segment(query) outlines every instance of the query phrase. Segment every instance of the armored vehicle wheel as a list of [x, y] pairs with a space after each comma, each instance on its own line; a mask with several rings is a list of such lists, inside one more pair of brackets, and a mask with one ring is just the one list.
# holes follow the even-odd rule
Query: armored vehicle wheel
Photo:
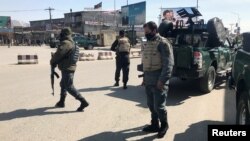
[[208, 70], [205, 74], [204, 77], [203, 76], [200, 80], [200, 88], [201, 92], [206, 93], [208, 93], [212, 91], [214, 87], [216, 75], [215, 68], [212, 66], [210, 66]]
[[248, 95], [247, 91], [243, 91], [238, 94], [240, 94], [240, 98], [237, 105], [236, 121], [236, 124], [243, 125], [245, 125], [250, 124], [250, 120], [249, 122], [250, 119], [249, 110], [247, 105]]
[[89, 44], [87, 48], [88, 50], [92, 50], [93, 49], [93, 45], [91, 44]]

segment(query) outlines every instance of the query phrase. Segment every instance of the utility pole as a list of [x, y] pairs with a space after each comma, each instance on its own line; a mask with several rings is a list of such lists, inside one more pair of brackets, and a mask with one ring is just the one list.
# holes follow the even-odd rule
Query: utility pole
[[115, 26], [115, 30], [117, 29], [116, 26], [117, 28], [117, 24], [116, 13], [116, 0], [114, 0], [114, 18]]
[[72, 9], [70, 9], [70, 24], [71, 30], [73, 26], [72, 25], [73, 18], [72, 13]]
[[[197, 0], [197, 6], [196, 7], [198, 11], [199, 5], [199, 0]], [[196, 22], [198, 22], [198, 17], [196, 17]]]
[[197, 10], [199, 6], [199, 0], [197, 0]]
[[53, 29], [52, 26], [52, 16], [51, 11], [55, 10], [56, 9], [50, 7], [46, 9], [44, 9], [49, 11], [50, 21], [51, 31]]
[[233, 28], [232, 28], [234, 24], [235, 23], [230, 23], [232, 24], [229, 24], [231, 28], [230, 30], [232, 35], [233, 32]]
[[235, 13], [234, 11], [233, 15], [234, 13], [237, 17], [237, 22], [239, 28], [240, 26], [240, 17], [239, 13]]
[[162, 12], [163, 14], [162, 10], [163, 12], [162, 8], [163, 10], [162, 5], [162, 0], [161, 1], [160, 13], [158, 17], [157, 17], [159, 21], [158, 20], [159, 26], [162, 21], [161, 19], [162, 17]]
[[235, 12], [233, 12], [231, 13], [237, 16], [237, 24], [236, 22], [237, 34], [241, 33], [240, 32], [240, 14]]

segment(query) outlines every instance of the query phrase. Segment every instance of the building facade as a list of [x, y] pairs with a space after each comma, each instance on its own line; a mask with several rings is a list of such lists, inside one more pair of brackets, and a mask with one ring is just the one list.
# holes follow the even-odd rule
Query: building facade
[[85, 34], [91, 33], [97, 35], [95, 34], [100, 34], [102, 30], [115, 30], [119, 27], [121, 26], [121, 13], [117, 11], [116, 12], [112, 11], [81, 11], [77, 12], [67, 13], [64, 14], [65, 22], [65, 26], [71, 27], [74, 32]]
[[[31, 21], [30, 22], [30, 26], [32, 30], [39, 31], [44, 31], [53, 30], [62, 29], [60, 28], [64, 27], [64, 18], [60, 18], [56, 19], [52, 19], [51, 22], [49, 19], [45, 20]], [[52, 28], [51, 26], [52, 24]]]

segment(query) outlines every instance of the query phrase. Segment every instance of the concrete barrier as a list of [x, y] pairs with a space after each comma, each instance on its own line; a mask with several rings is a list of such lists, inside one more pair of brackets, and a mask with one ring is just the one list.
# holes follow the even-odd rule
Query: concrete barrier
[[95, 59], [94, 54], [90, 53], [80, 53], [79, 56], [79, 61], [94, 61]]
[[38, 56], [36, 55], [19, 55], [17, 56], [18, 60], [18, 64], [38, 64]]
[[98, 52], [98, 60], [112, 60], [113, 58], [112, 52]]
[[130, 54], [130, 58], [140, 58], [141, 56], [141, 51], [131, 51]]

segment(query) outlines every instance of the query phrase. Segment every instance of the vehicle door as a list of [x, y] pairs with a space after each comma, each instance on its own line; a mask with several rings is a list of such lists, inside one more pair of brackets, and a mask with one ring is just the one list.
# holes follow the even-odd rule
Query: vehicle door
[[218, 61], [220, 62], [218, 62], [219, 64], [218, 65], [221, 70], [224, 70], [230, 68], [232, 65], [233, 57], [233, 53], [234, 55], [235, 51], [233, 47], [231, 47], [231, 45], [228, 40], [226, 40], [223, 46], [218, 47], [218, 58], [219, 56]]
[[79, 39], [79, 43], [81, 47], [84, 47], [85, 45], [85, 41], [84, 37], [76, 37]]
[[84, 47], [87, 47], [88, 45], [88, 41], [87, 37], [81, 37], [82, 43]]

